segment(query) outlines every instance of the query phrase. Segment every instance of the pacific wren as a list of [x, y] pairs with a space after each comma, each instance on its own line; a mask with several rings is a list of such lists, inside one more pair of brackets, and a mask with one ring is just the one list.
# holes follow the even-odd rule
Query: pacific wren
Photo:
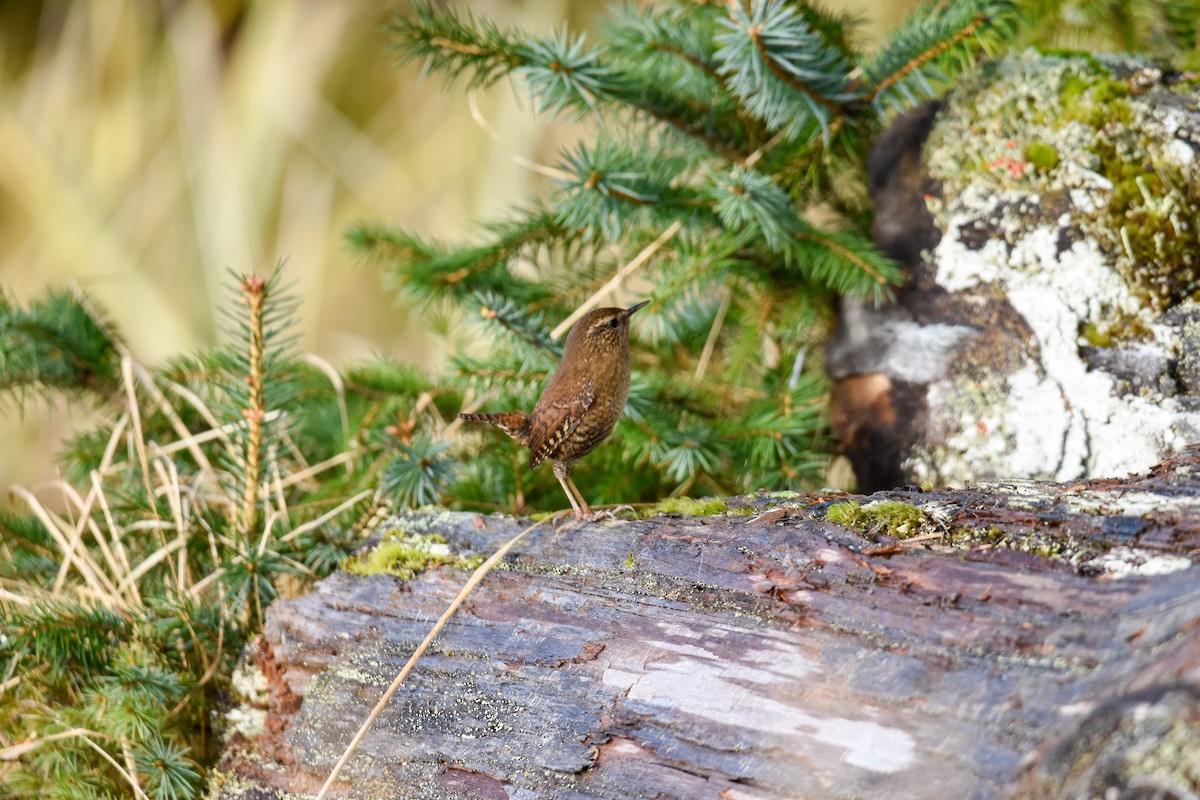
[[462, 413], [458, 416], [465, 421], [490, 423], [530, 449], [530, 469], [549, 458], [554, 473], [568, 497], [577, 519], [592, 518], [592, 511], [569, 475], [573, 463], [590, 452], [611, 434], [624, 409], [630, 386], [629, 318], [649, 301], [642, 301], [628, 308], [601, 308], [591, 311], [573, 326], [567, 338], [561, 363], [546, 384], [532, 414], [519, 411], [500, 413]]

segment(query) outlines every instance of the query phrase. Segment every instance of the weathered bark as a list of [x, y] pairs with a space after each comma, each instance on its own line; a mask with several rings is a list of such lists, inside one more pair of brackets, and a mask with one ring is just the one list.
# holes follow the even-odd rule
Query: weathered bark
[[911, 279], [895, 304], [883, 308], [847, 300], [825, 361], [834, 385], [834, 425], [864, 492], [910, 483], [960, 486], [966, 481], [1016, 477], [1062, 481], [1143, 470], [1200, 435], [1200, 91], [1194, 83], [1130, 58], [1026, 54], [993, 62], [958, 85], [945, 101], [909, 112], [878, 140], [870, 161], [876, 245], [905, 265]]
[[[1200, 448], [1193, 448], [1142, 477], [1063, 484], [1001, 483], [954, 491], [894, 491], [868, 499], [901, 501], [925, 510], [918, 543], [838, 526], [822, 517], [850, 496], [758, 496], [730, 499], [728, 515], [604, 522], [539, 533], [476, 591], [382, 714], [343, 774], [337, 796], [441, 798], [788, 798], [807, 797], [974, 798], [1101, 796], [1109, 785], [1183, 798], [1200, 791], [1200, 570], [1188, 565], [1200, 549]], [[364, 717], [466, 577], [463, 571], [436, 567], [407, 582], [386, 576], [334, 575], [308, 595], [271, 606], [264, 639], [249, 651], [266, 678], [266, 725], [258, 736], [235, 736], [223, 763], [223, 797], [274, 797], [279, 790], [315, 792]], [[489, 553], [523, 526], [523, 521], [463, 513], [407, 515], [388, 523], [412, 532], [437, 531], [459, 552]]]

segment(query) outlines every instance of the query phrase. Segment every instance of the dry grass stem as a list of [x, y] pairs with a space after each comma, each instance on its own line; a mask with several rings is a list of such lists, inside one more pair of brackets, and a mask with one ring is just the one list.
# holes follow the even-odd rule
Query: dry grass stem
[[348, 499], [321, 516], [300, 525], [279, 539], [279, 543], [285, 543], [321, 526], [362, 501], [371, 497], [375, 494], [374, 490], [365, 490]]
[[[155, 462], [155, 469], [159, 476], [162, 490], [168, 501], [178, 538], [186, 540], [190, 538], [189, 531], [185, 518], [185, 504], [180, 489], [181, 483], [175, 462], [156, 453]], [[176, 566], [177, 582], [181, 586], [190, 584], [187, 568], [187, 548], [183, 547], [178, 550], [178, 561]]]
[[[164, 560], [170, 557], [173, 552], [179, 548], [187, 546], [187, 536], [179, 536], [174, 540], [166, 543], [154, 551], [134, 568], [122, 577], [121, 582], [116, 589], [118, 593], [125, 591], [129, 586], [133, 585], [146, 573]], [[181, 591], [185, 588], [178, 575], [171, 571], [170, 575], [175, 578], [176, 585]], [[161, 526], [154, 529], [161, 531]]]
[[140, 383], [151, 396], [155, 403], [167, 419], [175, 433], [179, 437], [178, 442], [188, 449], [200, 469], [212, 473], [213, 468], [207, 457], [195, 441], [192, 434], [158, 387], [152, 375], [147, 372], [139, 363], [133, 362]]
[[[32, 606], [34, 602], [24, 595], [16, 594], [0, 588], [0, 602], [6, 602], [24, 606]], [[1, 691], [7, 683], [0, 686]]]
[[[468, 105], [472, 118], [476, 123], [494, 142], [507, 151], [509, 148], [500, 135], [482, 113], [476, 100], [476, 95], [475, 91], [468, 91]], [[515, 153], [509, 152], [509, 158], [516, 164], [537, 173], [557, 180], [568, 181], [574, 178], [571, 174], [562, 170], [535, 162]]]
[[341, 453], [324, 461], [299, 471], [290, 474], [282, 479], [281, 485], [286, 488], [303, 482], [323, 472], [339, 465], [356, 459], [364, 452], [363, 448], [356, 448]]
[[[122, 540], [122, 534], [115, 522], [100, 482], [100, 474], [96, 471], [91, 471], [90, 476], [93, 487], [92, 491], [95, 493], [106, 523], [112, 543], [112, 551], [121, 564], [121, 569], [115, 571], [114, 575], [125, 574], [130, 570], [131, 565]], [[131, 585], [128, 590], [130, 599], [133, 604], [140, 606], [142, 602], [139, 590], [136, 586]]]
[[187, 591], [191, 596], [197, 598], [201, 597], [207, 588], [221, 579], [226, 573], [225, 568], [218, 568], [190, 586]]
[[112, 465], [118, 447], [129, 423], [129, 416], [128, 412], [122, 412], [114, 426], [107, 445], [102, 457], [99, 469], [101, 473], [106, 472]]
[[627, 277], [647, 262], [661, 247], [681, 230], [683, 223], [677, 219], [653, 242], [644, 248], [595, 293], [590, 297], [573, 313], [550, 333], [553, 338], [558, 339], [581, 318], [595, 307]]
[[[151, 481], [151, 474], [147, 455], [144, 435], [135, 384], [133, 361], [127, 352], [121, 359], [121, 368], [123, 380], [126, 391], [127, 409], [134, 432], [133, 443], [138, 459], [144, 489], [148, 498], [155, 496]], [[166, 542], [156, 504], [150, 502], [149, 507], [157, 523], [156, 529], [159, 535], [160, 544], [165, 546]], [[177, 589], [182, 590], [182, 586], [176, 585]]]
[[344, 438], [349, 441], [351, 435], [349, 417], [345, 396], [345, 382], [341, 374], [326, 360], [312, 353], [305, 353], [303, 357], [304, 361], [322, 372], [329, 380], [334, 390], [337, 401], [340, 420]]
[[94, 742], [86, 735], [80, 733], [80, 739], [108, 762], [131, 786], [136, 796], [142, 800], [150, 800], [141, 788], [140, 782], [136, 776], [132, 756], [127, 745], [123, 745], [122, 749], [126, 757], [126, 768], [122, 768], [110, 754]]
[[274, 462], [272, 473], [272, 486], [277, 502], [277, 508], [286, 520], [290, 517], [289, 509], [282, 481], [282, 474], [278, 467], [278, 462]]
[[715, 317], [695, 371], [695, 380], [701, 381], [707, 369], [726, 315], [731, 303], [732, 293], [727, 286], [721, 288], [722, 297], [721, 304]]
[[121, 567], [118, 563], [113, 552], [109, 547], [105, 537], [96, 523], [92, 509], [100, 492], [98, 484], [94, 484], [88, 493], [86, 499], [80, 497], [76, 489], [65, 481], [60, 481], [64, 497], [75, 507], [79, 518], [75, 523], [76, 535], [81, 537], [85, 528], [91, 533], [99, 548], [110, 575], [115, 576], [121, 574]]
[[15, 760], [41, 746], [57, 741], [83, 736], [95, 736], [101, 738], [110, 738], [101, 733], [84, 728], [77, 727], [23, 742], [0, 749], [0, 760], [10, 761]]
[[102, 584], [102, 574], [86, 550], [76, 551], [64, 534], [64, 529], [55, 518], [30, 491], [20, 486], [12, 486], [10, 491], [24, 501], [29, 508], [44, 526], [59, 548], [63, 556], [64, 564], [73, 566], [87, 585], [96, 596], [108, 598], [107, 606], [115, 607], [120, 604], [112, 591], [106, 591]]
[[396, 677], [369, 714], [333, 768], [317, 795], [316, 800], [323, 800], [344, 767], [357, 748], [375, 720], [424, 654], [451, 617], [483, 579], [522, 538], [548, 522], [552, 518], [547, 518], [533, 524], [512, 537], [475, 570], [444, 612], [412, 654]]
[[[202, 433], [190, 434], [187, 438], [197, 444], [201, 444], [215, 438], [221, 438], [228, 454], [232, 457], [236, 457], [236, 451], [228, 435], [237, 426], [231, 425], [222, 425], [216, 416], [198, 396], [186, 387], [170, 381], [168, 387], [193, 407], [210, 426], [210, 430]], [[188, 446], [181, 439], [180, 446]]]

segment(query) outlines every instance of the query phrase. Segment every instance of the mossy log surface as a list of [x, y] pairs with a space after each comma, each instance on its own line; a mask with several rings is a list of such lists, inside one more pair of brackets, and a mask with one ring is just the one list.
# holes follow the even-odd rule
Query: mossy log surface
[[[731, 498], [725, 514], [607, 521], [538, 532], [472, 595], [384, 711], [345, 770], [334, 796], [440, 798], [932, 798], [1091, 797], [1117, 786], [1124, 796], [1190, 797], [1200, 790], [1200, 573], [1192, 562], [1200, 551], [1200, 448], [1191, 448], [1141, 476], [1065, 484], [1015, 482], [944, 491], [889, 491], [870, 497], [796, 495]], [[336, 574], [308, 595], [271, 606], [265, 636], [246, 655], [265, 676], [262, 728], [232, 737], [216, 781], [219, 797], [275, 797], [284, 792], [315, 793], [364, 718], [466, 578], [466, 571], [442, 564], [405, 581], [392, 576]], [[394, 517], [384, 527], [442, 535], [457, 553], [487, 555], [528, 523], [510, 518], [446, 512]], [[891, 527], [881, 515], [841, 514], [856, 529], [825, 520], [828, 511], [848, 500], [919, 509]]]

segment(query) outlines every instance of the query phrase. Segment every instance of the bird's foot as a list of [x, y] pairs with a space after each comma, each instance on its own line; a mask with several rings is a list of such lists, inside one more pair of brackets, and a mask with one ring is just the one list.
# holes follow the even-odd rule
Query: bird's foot
[[571, 510], [563, 510], [555, 513], [550, 521], [556, 540], [560, 532], [567, 530], [585, 520], [581, 517], [579, 513]]
[[618, 506], [610, 510], [597, 510], [591, 511], [591, 513], [584, 517], [585, 520], [593, 522], [608, 519], [620, 519], [618, 515], [624, 512], [635, 512], [632, 506], [625, 505]]

